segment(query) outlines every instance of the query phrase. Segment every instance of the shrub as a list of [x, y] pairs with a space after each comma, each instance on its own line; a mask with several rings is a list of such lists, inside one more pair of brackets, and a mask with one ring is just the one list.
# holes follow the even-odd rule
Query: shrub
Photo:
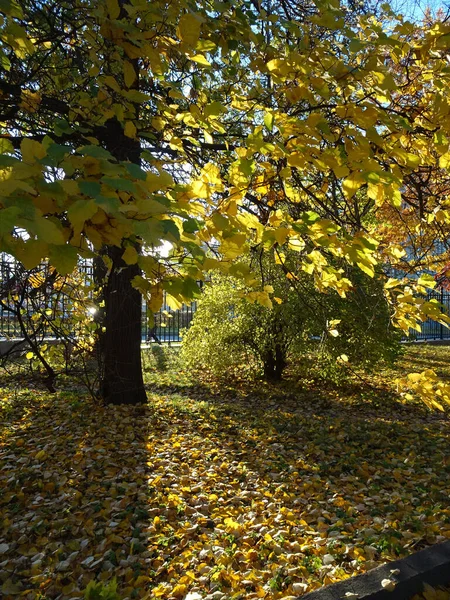
[[266, 379], [279, 380], [281, 377], [291, 351], [307, 341], [306, 328], [307, 321], [297, 295], [289, 291], [289, 284], [285, 278], [278, 282], [271, 278], [271, 284], [274, 289], [274, 296], [281, 299], [278, 293], [286, 300], [279, 303], [275, 301], [272, 309], [250, 302], [243, 297], [248, 290], [243, 282], [231, 276], [215, 275], [206, 287], [197, 305], [197, 310], [190, 328], [183, 336], [182, 359], [188, 367], [196, 369], [208, 369], [218, 376], [233, 368], [240, 368], [244, 365], [257, 373], [263, 373]]
[[[287, 278], [280, 266], [265, 259], [260, 272], [261, 287], [269, 284], [273, 290], [273, 309], [250, 302], [243, 297], [249, 290], [241, 280], [231, 276], [217, 275], [206, 285], [190, 328], [183, 335], [182, 358], [187, 368], [208, 370], [217, 375], [223, 375], [234, 369], [246, 370], [254, 374], [263, 374], [266, 379], [279, 380], [289, 360], [312, 354], [314, 359], [309, 364], [315, 375], [319, 374], [335, 379], [345, 372], [342, 368], [346, 357], [351, 365], [369, 370], [383, 362], [393, 362], [400, 352], [400, 336], [390, 325], [389, 308], [383, 294], [382, 284], [357, 270], [349, 270], [346, 276], [353, 282], [353, 289], [345, 299], [333, 292], [326, 294], [316, 292], [310, 275], [300, 272], [293, 281]], [[339, 335], [335, 337], [328, 324], [335, 320]]]
[[402, 334], [391, 325], [389, 306], [383, 294], [383, 283], [379, 280], [370, 278], [359, 270], [352, 269], [345, 275], [352, 281], [353, 289], [347, 298], [341, 298], [335, 294], [324, 297], [327, 316], [340, 321], [337, 327], [339, 335], [335, 337], [331, 336], [323, 336], [320, 351], [325, 360], [329, 360], [332, 364], [336, 364], [336, 359], [342, 355], [346, 355], [350, 364], [368, 371], [378, 367], [380, 363], [392, 364], [401, 353], [402, 347], [400, 343]]

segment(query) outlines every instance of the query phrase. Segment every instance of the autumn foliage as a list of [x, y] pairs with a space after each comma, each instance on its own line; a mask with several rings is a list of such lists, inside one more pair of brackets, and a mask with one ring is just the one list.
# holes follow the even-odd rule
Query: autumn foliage
[[[437, 303], [424, 301], [422, 295], [435, 285], [433, 277], [422, 273], [425, 260], [411, 259], [410, 246], [423, 255], [432, 256], [437, 242], [446, 243], [448, 225], [447, 172], [450, 164], [447, 54], [450, 26], [445, 19], [429, 19], [424, 25], [407, 21], [384, 4], [376, 14], [354, 11], [334, 0], [297, 5], [236, 2], [205, 4], [128, 1], [26, 2], [8, 0], [2, 4], [0, 106], [0, 250], [10, 253], [31, 270], [45, 257], [63, 275], [73, 272], [79, 256], [103, 261], [104, 340], [103, 373], [99, 391], [109, 403], [142, 403], [146, 398], [141, 372], [139, 328], [141, 293], [146, 296], [151, 312], [160, 308], [164, 290], [173, 306], [198, 294], [197, 281], [212, 269], [240, 271], [253, 299], [270, 306], [273, 299], [241, 265], [241, 257], [255, 246], [284, 264], [284, 247], [299, 254], [299, 269], [310, 275], [317, 291], [345, 298], [351, 287], [345, 266], [362, 270], [368, 277], [379, 277], [385, 285], [393, 323], [406, 333], [429, 317], [447, 325], [448, 321]], [[153, 250], [164, 242], [174, 249], [166, 260]], [[389, 277], [400, 262], [403, 276]]]

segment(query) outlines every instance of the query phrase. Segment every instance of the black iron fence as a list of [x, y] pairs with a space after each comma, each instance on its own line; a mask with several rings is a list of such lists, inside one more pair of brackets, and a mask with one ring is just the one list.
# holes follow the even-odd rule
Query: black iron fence
[[182, 305], [181, 309], [173, 310], [166, 306], [165, 297], [163, 305], [160, 311], [153, 315], [154, 319], [153, 327], [150, 326], [146, 307], [144, 300], [143, 304], [142, 329], [142, 338], [143, 342], [148, 342], [169, 343], [181, 341], [181, 331], [188, 328], [192, 320], [196, 310], [196, 301], [189, 305]]
[[[17, 313], [17, 301], [11, 303], [11, 296], [17, 297], [23, 287], [24, 278], [26, 282], [26, 288], [32, 290], [32, 294], [25, 294], [20, 309], [29, 316], [38, 311], [43, 310], [69, 316], [73, 302], [63, 294], [54, 293], [52, 289], [48, 287], [52, 281], [45, 265], [29, 273], [21, 265], [5, 254], [0, 254], [0, 340], [22, 339], [21, 327]], [[163, 306], [154, 316], [153, 323], [150, 327], [145, 299], [142, 306], [142, 343], [150, 342], [171, 343], [181, 341], [181, 331], [189, 327], [196, 310], [196, 301], [189, 305], [182, 305], [180, 309], [174, 310], [167, 305], [165, 296]], [[434, 321], [428, 320], [422, 324], [422, 332], [411, 331], [411, 335], [407, 340], [450, 340], [450, 329]], [[442, 304], [446, 313], [450, 315], [450, 291], [432, 291], [427, 295], [428, 300], [434, 299]], [[93, 269], [92, 263], [85, 261], [78, 266], [78, 273], [79, 281], [86, 283], [92, 281]], [[49, 337], [53, 337], [53, 333], [50, 327], [44, 333]], [[32, 277], [37, 278], [41, 277], [42, 281], [37, 281]]]
[[[5, 254], [0, 254], [0, 340], [22, 339], [22, 323], [26, 323], [28, 333], [32, 333], [32, 320], [28, 317], [41, 310], [49, 314], [49, 320], [56, 315], [69, 317], [73, 307], [73, 299], [51, 289], [52, 282], [51, 271], [46, 264], [27, 272], [22, 265]], [[196, 309], [196, 301], [189, 305], [183, 305], [177, 310], [172, 309], [167, 305], [165, 295], [162, 308], [153, 317], [153, 326], [149, 325], [149, 317], [145, 300], [142, 306], [142, 343], [149, 342], [172, 343], [181, 341], [181, 330], [189, 327]], [[79, 264], [77, 268], [77, 281], [83, 285], [88, 284], [93, 278], [93, 262], [85, 261]], [[47, 337], [55, 337], [52, 329], [49, 325], [42, 334]], [[27, 315], [27, 319], [20, 319], [20, 313]]]
[[[450, 340], [450, 329], [443, 325], [429, 319], [421, 324], [421, 332], [419, 332], [412, 330], [408, 340], [424, 340], [422, 341], [431, 340]], [[450, 292], [442, 290], [440, 291], [435, 291], [428, 293], [427, 300], [435, 300], [444, 306], [444, 311], [448, 316], [450, 313]]]

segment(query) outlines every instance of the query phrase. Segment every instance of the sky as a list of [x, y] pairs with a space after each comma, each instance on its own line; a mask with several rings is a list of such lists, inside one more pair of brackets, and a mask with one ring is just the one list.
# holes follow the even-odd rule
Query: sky
[[429, 7], [434, 14], [441, 7], [444, 11], [444, 13], [450, 12], [450, 0], [443, 1], [441, 0], [392, 0], [391, 4], [394, 8], [396, 12], [403, 14], [412, 20], [421, 20], [425, 13], [426, 8]]

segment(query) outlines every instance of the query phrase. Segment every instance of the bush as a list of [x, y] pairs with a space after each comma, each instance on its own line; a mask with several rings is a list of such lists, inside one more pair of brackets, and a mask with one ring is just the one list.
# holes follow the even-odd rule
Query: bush
[[[383, 286], [380, 280], [370, 278], [359, 270], [352, 269], [345, 275], [352, 281], [353, 289], [346, 299], [332, 294], [323, 297], [327, 317], [338, 320], [337, 328], [339, 335], [335, 337], [328, 335], [322, 335], [319, 353], [324, 363], [324, 367], [329, 369], [331, 365], [338, 365], [337, 360], [339, 356], [345, 355], [351, 365], [370, 371], [382, 364], [392, 364], [402, 352], [401, 342], [402, 333], [391, 325], [389, 306], [383, 294]], [[320, 326], [315, 331], [315, 335], [320, 335]]]
[[[289, 360], [312, 354], [315, 360], [308, 362], [315, 373], [336, 379], [343, 370], [346, 358], [352, 366], [369, 370], [384, 362], [392, 363], [400, 352], [400, 335], [390, 324], [389, 308], [383, 294], [382, 283], [365, 275], [360, 270], [350, 269], [345, 275], [353, 282], [353, 291], [344, 299], [334, 292], [323, 294], [315, 290], [311, 277], [304, 273], [296, 276], [295, 283], [287, 278], [279, 265], [265, 259], [261, 271], [261, 287], [269, 284], [273, 290], [273, 309], [250, 302], [243, 297], [249, 290], [241, 280], [231, 276], [215, 275], [205, 287], [190, 328], [183, 335], [182, 358], [187, 368], [207, 370], [217, 375], [223, 375], [233, 369], [262, 375], [269, 380], [279, 380]], [[328, 326], [333, 319], [336, 323], [335, 327]], [[334, 338], [335, 328], [339, 334]]]
[[276, 282], [274, 277], [264, 279], [266, 283], [270, 279], [274, 292], [274, 296], [286, 300], [279, 303], [275, 301], [272, 309], [250, 302], [243, 297], [249, 290], [242, 281], [234, 277], [215, 275], [205, 288], [197, 306], [197, 310], [190, 328], [183, 336], [182, 359], [187, 366], [194, 369], [207, 369], [217, 375], [222, 375], [231, 369], [242, 368], [258, 373], [263, 373], [265, 378], [271, 380], [279, 380], [287, 363], [289, 354], [296, 348], [308, 342], [306, 318], [297, 294], [289, 290], [289, 284], [285, 277]]

